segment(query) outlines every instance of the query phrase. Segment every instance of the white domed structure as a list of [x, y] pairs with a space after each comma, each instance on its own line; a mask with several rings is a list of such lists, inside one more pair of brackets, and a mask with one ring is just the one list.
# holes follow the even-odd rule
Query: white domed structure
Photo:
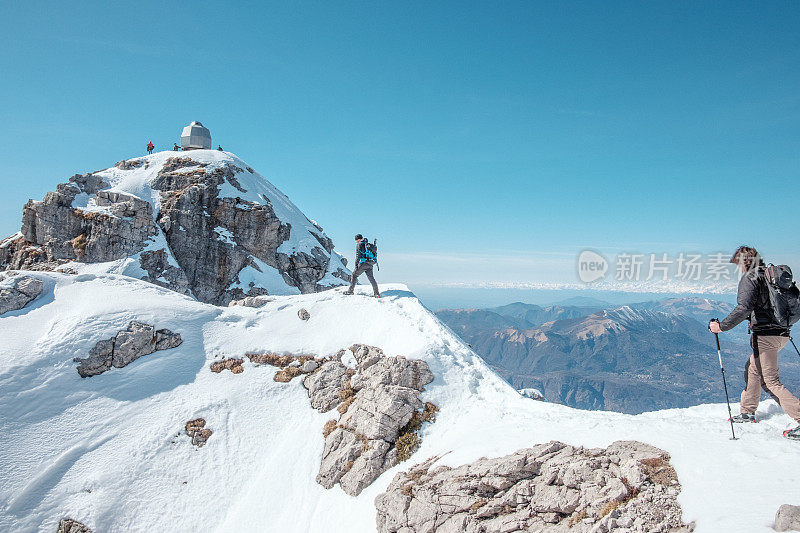
[[210, 131], [202, 125], [202, 123], [198, 121], [194, 121], [183, 129], [181, 137], [181, 147], [183, 150], [200, 149], [211, 149], [211, 138]]

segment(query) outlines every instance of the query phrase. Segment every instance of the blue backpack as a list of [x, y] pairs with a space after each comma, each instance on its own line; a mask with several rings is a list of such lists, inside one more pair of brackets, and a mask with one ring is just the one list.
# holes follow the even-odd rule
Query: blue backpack
[[362, 262], [377, 262], [377, 247], [376, 240], [372, 243], [365, 240], [364, 245], [364, 250], [362, 254]]

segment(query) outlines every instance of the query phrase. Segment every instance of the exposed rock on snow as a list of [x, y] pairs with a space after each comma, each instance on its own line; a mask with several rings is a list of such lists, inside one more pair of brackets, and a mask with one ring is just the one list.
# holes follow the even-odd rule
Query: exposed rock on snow
[[800, 531], [800, 506], [784, 504], [778, 510], [775, 519], [774, 529], [777, 531]]
[[185, 294], [191, 294], [203, 302], [225, 305], [235, 299], [266, 294], [308, 293], [344, 283], [349, 275], [339, 255], [333, 251], [333, 242], [283, 195], [259, 175], [244, 171], [245, 163], [230, 154], [209, 150], [197, 150], [180, 158], [169, 152], [119, 162], [113, 167], [102, 171], [74, 176], [38, 201], [31, 201], [24, 207], [21, 233], [2, 241], [0, 248], [0, 269], [54, 270], [63, 263], [113, 263], [108, 270], [126, 273]]
[[229, 307], [236, 306], [242, 306], [247, 307], [258, 308], [273, 300], [270, 298], [266, 298], [263, 296], [249, 296], [242, 299], [236, 300], [232, 300], [228, 305]]
[[677, 498], [680, 488], [666, 452], [649, 445], [633, 441], [617, 441], [605, 449], [586, 449], [552, 441], [497, 458], [483, 459], [455, 468], [446, 466], [432, 467], [439, 458], [435, 457], [404, 473], [397, 474], [385, 492], [376, 498], [378, 532], [382, 533], [436, 531], [440, 533], [455, 532], [562, 531], [605, 532], [618, 528], [633, 532], [691, 531], [694, 527], [683, 523]]
[[122, 330], [113, 338], [99, 341], [91, 350], [88, 358], [75, 358], [74, 361], [81, 364], [76, 368], [82, 378], [101, 374], [112, 367], [123, 368], [140, 357], [162, 350], [170, 349], [179, 346], [182, 342], [181, 336], [167, 329], [155, 330], [154, 326], [135, 321], [131, 321], [126, 330]]
[[231, 358], [225, 358], [224, 356], [222, 360], [213, 362], [210, 366], [210, 370], [215, 373], [219, 373], [226, 369], [229, 370], [234, 374], [241, 374], [244, 370], [242, 365], [244, 361], [243, 359]]
[[324, 360], [305, 355], [303, 356], [268, 354], [246, 354], [250, 361], [257, 365], [266, 364], [282, 368], [275, 375], [273, 379], [277, 382], [288, 382], [300, 375], [310, 373], [317, 369]]
[[[409, 423], [417, 411], [425, 407], [419, 396], [425, 385], [434, 380], [426, 362], [419, 360], [409, 360], [401, 356], [385, 357], [379, 348], [355, 344], [351, 349], [359, 364], [349, 383], [344, 381], [339, 398], [346, 400], [340, 407], [341, 416], [335, 428], [327, 434], [317, 482], [326, 488], [331, 488], [338, 482], [345, 493], [356, 496], [382, 473], [399, 461], [396, 445], [401, 429]], [[329, 362], [318, 371], [330, 373], [325, 378], [309, 382], [310, 386], [318, 385], [314, 393], [309, 386], [309, 396], [324, 408], [331, 405], [331, 390], [335, 383], [341, 382], [344, 365], [337, 362]]]
[[207, 441], [213, 433], [212, 429], [205, 428], [206, 422], [204, 418], [199, 418], [188, 421], [185, 426], [185, 432], [192, 440], [192, 444], [198, 447], [202, 447]]
[[298, 312], [298, 317], [302, 320], [306, 321], [310, 319], [310, 314], [305, 308], [301, 308]]
[[93, 533], [90, 529], [82, 523], [72, 519], [61, 519], [59, 523], [57, 533]]
[[20, 276], [5, 280], [0, 280], [5, 282], [0, 287], [0, 315], [12, 311], [18, 310], [23, 308], [35, 299], [41, 294], [43, 287], [43, 282], [37, 278], [30, 276]]
[[324, 363], [317, 371], [305, 377], [303, 383], [308, 392], [312, 407], [318, 411], [325, 412], [329, 411], [338, 405], [342, 400], [339, 395], [339, 392], [344, 386], [350, 377], [347, 371], [347, 367], [338, 361], [329, 361]]

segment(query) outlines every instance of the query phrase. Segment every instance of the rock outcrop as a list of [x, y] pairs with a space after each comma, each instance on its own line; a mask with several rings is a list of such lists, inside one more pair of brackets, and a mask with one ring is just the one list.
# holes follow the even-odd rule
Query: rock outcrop
[[0, 280], [0, 315], [23, 308], [37, 298], [41, 293], [43, 289], [43, 282], [37, 278], [30, 276], [15, 276], [6, 280]]
[[317, 482], [326, 488], [332, 488], [337, 482], [348, 495], [357, 495], [383, 472], [398, 462], [398, 450], [396, 446], [402, 430], [425, 405], [419, 397], [425, 386], [434, 379], [425, 361], [407, 359], [401, 356], [386, 357], [379, 348], [355, 344], [351, 349], [358, 363], [355, 374], [349, 377], [349, 381], [342, 379], [348, 374], [341, 362], [333, 361], [323, 364], [317, 373], [306, 378], [312, 405], [321, 410], [329, 410], [333, 403], [333, 389], [341, 383], [338, 395], [341, 402], [339, 409], [341, 415], [336, 425], [326, 428], [325, 444]]
[[775, 520], [774, 529], [777, 531], [800, 531], [800, 506], [784, 504], [778, 509]]
[[331, 410], [344, 400], [339, 395], [352, 374], [348, 372], [348, 368], [339, 361], [329, 361], [322, 364], [320, 368], [315, 372], [306, 376], [303, 383], [308, 392], [312, 407], [322, 412], [327, 412]]
[[126, 330], [119, 331], [114, 338], [99, 341], [91, 350], [88, 358], [75, 358], [74, 361], [80, 363], [77, 370], [81, 377], [88, 377], [100, 374], [108, 370], [112, 367], [123, 368], [135, 360], [145, 355], [179, 346], [182, 342], [181, 336], [167, 329], [155, 330], [154, 326], [135, 321], [131, 321]]
[[58, 527], [57, 533], [93, 533], [90, 529], [79, 521], [65, 518], [60, 520]]
[[205, 419], [200, 418], [188, 421], [185, 425], [185, 433], [191, 438], [192, 444], [198, 447], [203, 447], [213, 433], [211, 429], [205, 427], [206, 423]]
[[635, 441], [617, 441], [605, 449], [585, 449], [553, 441], [492, 459], [484, 458], [456, 468], [434, 465], [439, 458], [435, 457], [403, 473], [397, 474], [385, 492], [376, 498], [378, 532], [384, 533], [404, 532], [481, 533], [520, 531], [559, 532], [570, 531], [604, 533], [610, 531], [645, 532], [692, 531], [693, 524], [683, 524], [677, 498], [680, 488], [675, 471], [669, 463], [669, 455], [661, 449]]
[[0, 242], [0, 269], [54, 270], [66, 262], [101, 263], [126, 260], [125, 273], [191, 296], [204, 302], [226, 305], [233, 300], [280, 291], [308, 293], [344, 283], [349, 275], [340, 256], [333, 251], [333, 244], [320, 227], [306, 218], [288, 199], [236, 157], [198, 149], [182, 157], [164, 153], [120, 162], [108, 170], [74, 176], [38, 201], [30, 201], [24, 206], [21, 232]]
[[305, 308], [301, 308], [298, 312], [298, 316], [301, 320], [306, 321], [310, 319], [310, 314]]

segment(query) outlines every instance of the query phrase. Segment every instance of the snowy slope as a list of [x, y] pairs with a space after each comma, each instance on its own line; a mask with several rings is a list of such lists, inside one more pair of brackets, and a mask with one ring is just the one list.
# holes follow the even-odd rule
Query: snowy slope
[[[424, 429], [422, 446], [409, 463], [447, 452], [441, 464], [457, 465], [485, 456], [497, 456], [552, 439], [590, 446], [605, 446], [617, 439], [637, 439], [670, 451], [683, 488], [679, 499], [687, 521], [697, 520], [697, 531], [767, 531], [779, 505], [794, 502], [800, 480], [800, 446], [779, 436], [792, 423], [771, 401], [761, 406], [762, 423], [739, 428], [741, 440], [730, 442], [724, 403], [633, 416], [607, 412], [587, 412], [523, 398], [492, 371], [402, 285], [382, 285], [383, 299], [343, 295], [338, 291], [277, 297], [260, 309], [214, 307], [145, 282], [110, 274], [69, 276], [60, 274], [31, 273], [45, 281], [44, 293], [26, 308], [0, 316], [0, 502], [0, 531], [54, 531], [58, 520], [66, 516], [80, 520], [97, 531], [374, 531], [374, 498], [408, 462], [389, 470], [356, 498], [345, 495], [338, 486], [328, 491], [314, 482], [323, 448], [322, 425], [333, 416], [312, 410], [300, 379], [287, 383], [273, 382], [274, 367], [255, 367], [245, 360], [243, 374], [211, 373], [208, 366], [218, 355], [241, 356], [249, 350], [329, 355], [356, 342], [379, 346], [388, 354], [425, 359], [436, 377], [421, 396], [442, 408], [436, 422]], [[88, 379], [80, 379], [71, 358], [85, 355], [98, 340], [109, 338], [135, 319], [180, 333], [184, 343], [177, 348], [148, 355], [124, 367]], [[185, 421], [202, 415], [214, 433], [204, 448], [196, 449], [182, 433]], [[308, 322], [297, 319], [301, 306], [311, 313]]]

